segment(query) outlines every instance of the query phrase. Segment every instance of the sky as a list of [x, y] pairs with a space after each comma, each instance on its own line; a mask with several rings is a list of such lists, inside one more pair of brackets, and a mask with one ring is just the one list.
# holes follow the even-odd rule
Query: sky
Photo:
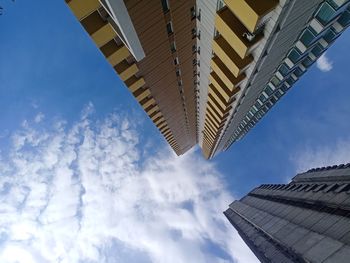
[[264, 183], [286, 183], [297, 173], [316, 167], [350, 162], [350, 150], [350, 93], [348, 81], [348, 69], [350, 32], [346, 32], [270, 112], [240, 141], [210, 161], [206, 161], [197, 147], [181, 157], [176, 156], [140, 107], [62, 1], [3, 1], [4, 13], [0, 18], [0, 201], [0, 262], [8, 263], [23, 262], [177, 262], [223, 262], [251, 263], [257, 260], [222, 214], [232, 201], [240, 198], [257, 186]]

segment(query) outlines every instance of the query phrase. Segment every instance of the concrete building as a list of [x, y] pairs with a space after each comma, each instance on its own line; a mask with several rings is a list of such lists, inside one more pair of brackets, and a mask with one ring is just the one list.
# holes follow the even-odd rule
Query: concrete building
[[215, 154], [227, 149], [236, 141], [242, 138], [273, 106], [341, 34], [350, 23], [350, 9], [348, 0], [266, 0], [260, 1], [246, 0], [65, 0], [72, 11], [105, 57], [177, 154], [182, 154], [198, 143], [202, 147], [205, 158], [212, 158]]
[[350, 258], [350, 164], [313, 169], [295, 176], [289, 184], [265, 184], [256, 188], [240, 200], [232, 203], [224, 213], [243, 239], [261, 262], [277, 263], [284, 262], [313, 262], [336, 263], [348, 263]]

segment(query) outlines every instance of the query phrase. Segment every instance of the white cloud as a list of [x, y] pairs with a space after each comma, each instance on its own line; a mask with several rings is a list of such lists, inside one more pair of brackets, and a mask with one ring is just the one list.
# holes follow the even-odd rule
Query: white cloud
[[13, 136], [13, 146], [7, 156], [0, 156], [2, 174], [0, 178], [0, 262], [8, 263], [17, 262], [158, 262], [166, 263], [197, 262], [258, 262], [223, 215], [222, 212], [233, 198], [224, 186], [224, 181], [213, 164], [207, 162], [192, 152], [178, 158], [168, 149], [159, 149], [159, 154], [141, 159], [142, 145], [148, 142], [139, 142], [137, 131], [134, 122], [116, 115], [112, 115], [104, 120], [95, 122], [90, 117], [94, 107], [89, 104], [82, 114], [81, 120], [70, 128], [65, 127], [65, 121], [52, 125], [52, 130], [42, 132], [32, 129], [30, 122]]
[[40, 112], [35, 116], [34, 121], [35, 123], [39, 123], [44, 119], [45, 115], [41, 112]]
[[332, 145], [321, 145], [317, 147], [310, 147], [308, 146], [298, 151], [298, 154], [295, 154], [292, 158], [292, 160], [295, 164], [297, 172], [304, 172], [310, 169], [319, 167], [336, 165], [350, 162], [350, 137], [345, 139], [339, 140]]
[[317, 64], [317, 68], [323, 72], [327, 72], [331, 70], [332, 70], [333, 66], [333, 62], [331, 61], [330, 60], [326, 55], [326, 53], [325, 53], [320, 57], [319, 57], [316, 64]]

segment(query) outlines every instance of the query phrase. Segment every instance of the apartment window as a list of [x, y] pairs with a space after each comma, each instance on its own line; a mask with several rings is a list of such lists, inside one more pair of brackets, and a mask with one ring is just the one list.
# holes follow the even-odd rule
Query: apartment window
[[191, 15], [191, 20], [197, 19], [196, 18], [196, 7], [194, 6], [190, 8], [192, 9], [190, 11]]
[[271, 82], [276, 88], [280, 83], [281, 81], [275, 76], [273, 76], [271, 80]]
[[173, 29], [172, 22], [168, 22], [166, 26], [168, 35], [172, 34], [173, 33]]
[[298, 60], [300, 59], [301, 55], [299, 51], [297, 49], [293, 48], [288, 55], [288, 57], [294, 64], [297, 63]]
[[298, 77], [302, 76], [304, 73], [298, 66], [297, 69], [296, 67], [293, 73]]
[[316, 15], [316, 19], [324, 26], [325, 26], [331, 21], [334, 16], [336, 12], [329, 3], [326, 2], [322, 4], [319, 10]]
[[176, 69], [176, 75], [178, 78], [181, 74], [181, 70], [180, 69]]
[[309, 47], [315, 38], [315, 35], [308, 29], [306, 29], [301, 36], [301, 38], [300, 39], [303, 44], [307, 47]]
[[174, 60], [174, 65], [178, 65], [179, 63], [179, 59], [176, 57]]
[[312, 59], [307, 56], [303, 61], [302, 64], [304, 67], [308, 67], [312, 65], [313, 63]]
[[295, 80], [291, 77], [289, 77], [286, 81], [291, 87], [295, 82]]
[[289, 70], [286, 64], [284, 63], [279, 67], [279, 71], [284, 78], [286, 75], [288, 75], [289, 71]]
[[315, 45], [311, 51], [311, 53], [317, 57], [318, 57], [323, 53], [324, 49], [322, 45], [318, 43], [319, 44]]
[[270, 86], [266, 86], [265, 90], [264, 90], [266, 94], [270, 96], [271, 95], [273, 94], [273, 91]]
[[350, 12], [346, 11], [339, 17], [338, 22], [342, 27], [347, 27], [350, 23]]
[[165, 13], [169, 11], [169, 7], [168, 0], [161, 0], [163, 11]]
[[197, 36], [197, 29], [195, 28], [193, 28], [191, 32], [192, 32], [192, 39], [196, 38]]
[[348, 1], [346, 0], [328, 0], [329, 3], [334, 9], [338, 9], [342, 6]]
[[267, 99], [267, 97], [263, 94], [261, 94], [259, 98], [261, 102], [265, 102]]
[[172, 42], [171, 43], [170, 48], [172, 53], [176, 52], [176, 45], [174, 41]]
[[334, 41], [337, 37], [338, 36], [335, 31], [331, 28], [330, 28], [323, 37], [325, 41], [329, 44]]

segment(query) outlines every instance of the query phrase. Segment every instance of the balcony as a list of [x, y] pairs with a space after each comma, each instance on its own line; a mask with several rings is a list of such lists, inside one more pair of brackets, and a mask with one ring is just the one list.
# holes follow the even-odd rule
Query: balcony
[[223, 37], [231, 46], [239, 56], [240, 58], [244, 59], [263, 37], [263, 34], [261, 33], [258, 34], [251, 39], [248, 39], [248, 31], [246, 28], [234, 14], [227, 7], [218, 11], [215, 22], [215, 26], [217, 30]]
[[105, 56], [109, 62], [112, 66], [116, 66], [115, 70], [116, 69], [118, 73], [123, 71], [125, 67], [125, 65], [121, 65], [118, 70], [116, 65], [120, 63], [131, 55], [129, 51], [126, 47], [125, 45], [119, 45], [114, 41], [116, 40], [112, 39], [100, 48], [101, 51]]
[[111, 40], [117, 35], [111, 24], [110, 25], [107, 21], [103, 20], [98, 11], [95, 11], [81, 21], [82, 25], [91, 37], [97, 46], [100, 47], [104, 45]]
[[277, 0], [224, 0], [227, 6], [235, 15], [248, 30], [252, 33], [254, 33], [260, 24], [264, 23], [264, 22], [271, 11], [278, 5], [279, 1]]
[[125, 82], [125, 83], [128, 87], [131, 92], [133, 93], [135, 92], [142, 87], [145, 83], [145, 82], [143, 78], [138, 78], [135, 76], [132, 77]]
[[214, 100], [223, 108], [225, 108], [229, 105], [230, 101], [231, 100], [226, 100], [217, 90], [211, 83], [209, 86], [209, 95], [211, 95]]
[[96, 10], [101, 6], [99, 1], [97, 0], [66, 0], [66, 2], [72, 11], [79, 21], [89, 15]]
[[[118, 64], [114, 67], [117, 72], [118, 73], [120, 78], [124, 81], [128, 80], [131, 77], [136, 74], [139, 70], [136, 64], [136, 63], [131, 64], [131, 66], [125, 59], [120, 63]], [[126, 53], [124, 49], [122, 48], [120, 49], [119, 50], [119, 57], [125, 57], [129, 52]], [[125, 54], [120, 54], [123, 53]]]
[[249, 67], [249, 65], [253, 60], [253, 56], [249, 55], [242, 59], [226, 40], [221, 36], [218, 37], [213, 40], [213, 50], [217, 57], [224, 63], [226, 67], [230, 69], [232, 73], [236, 78]]
[[237, 77], [235, 77], [232, 73], [220, 59], [216, 56], [214, 56], [211, 62], [211, 67], [213, 70], [225, 84], [231, 91], [233, 91], [235, 87], [239, 86], [239, 85], [246, 77], [247, 76], [243, 73], [241, 74]]

